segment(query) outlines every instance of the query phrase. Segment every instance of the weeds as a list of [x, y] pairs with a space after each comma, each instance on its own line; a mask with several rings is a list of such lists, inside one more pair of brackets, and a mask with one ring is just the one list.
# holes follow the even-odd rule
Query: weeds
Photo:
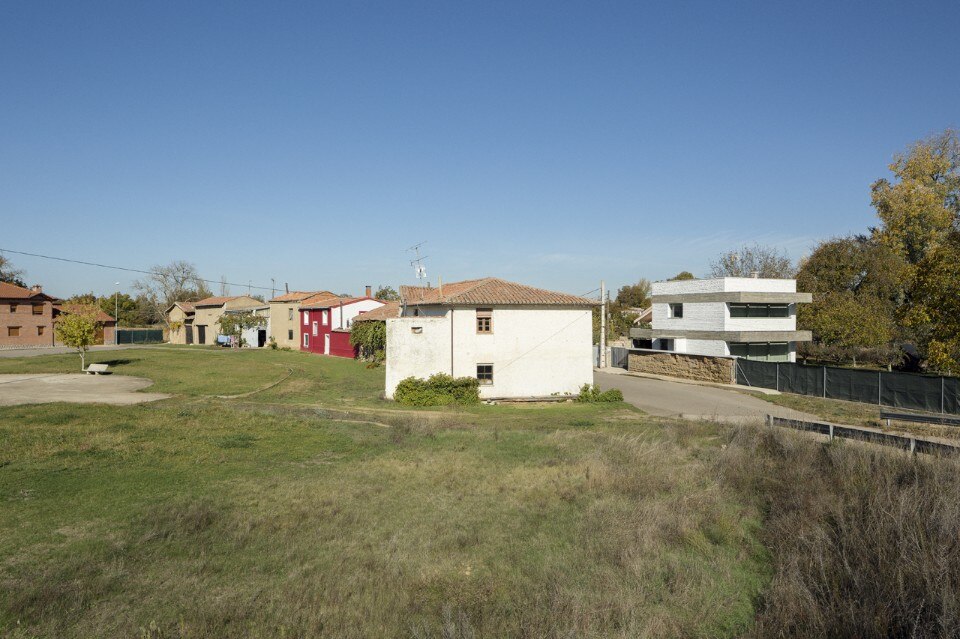
[[735, 432], [718, 463], [723, 481], [749, 498], [756, 499], [765, 515], [762, 538], [771, 554], [776, 574], [761, 601], [753, 636], [810, 637], [870, 636], [901, 637], [960, 637], [960, 465], [955, 460], [918, 457], [861, 444], [824, 444], [796, 433], [743, 427]]

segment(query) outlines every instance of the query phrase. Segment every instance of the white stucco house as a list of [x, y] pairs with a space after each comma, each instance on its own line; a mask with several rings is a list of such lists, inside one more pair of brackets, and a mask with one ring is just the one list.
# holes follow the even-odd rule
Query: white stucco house
[[796, 292], [796, 280], [787, 279], [725, 277], [721, 278], [656, 282], [652, 284], [652, 329], [632, 328], [630, 334], [637, 346], [681, 353], [721, 356], [734, 356], [767, 361], [796, 361], [796, 343], [811, 340], [811, 331], [797, 331], [796, 326], [797, 304], [812, 302], [812, 294]]
[[402, 286], [399, 316], [386, 319], [386, 396], [391, 399], [399, 381], [409, 377], [426, 378], [435, 373], [444, 373], [459, 377], [476, 377], [481, 381], [480, 392], [482, 398], [515, 398], [548, 396], [554, 394], [577, 394], [582, 386], [593, 382], [592, 329], [592, 309], [598, 302], [581, 297], [539, 289], [494, 278], [484, 278], [429, 287]]
[[224, 311], [224, 314], [237, 314], [245, 312], [250, 312], [255, 316], [260, 319], [260, 324], [243, 330], [241, 335], [244, 343], [244, 347], [251, 348], [261, 348], [266, 346], [270, 332], [270, 305], [265, 305], [254, 308], [231, 310]]

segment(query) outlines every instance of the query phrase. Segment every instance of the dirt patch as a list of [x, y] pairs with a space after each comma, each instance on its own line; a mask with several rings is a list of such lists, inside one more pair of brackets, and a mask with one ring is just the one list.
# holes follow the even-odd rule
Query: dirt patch
[[57, 374], [26, 374], [22, 375], [0, 375], [0, 406], [60, 402], [83, 403], [98, 403], [120, 405], [127, 405], [166, 399], [171, 395], [159, 393], [143, 393], [139, 391], [152, 385], [152, 381], [145, 378], [115, 375]]

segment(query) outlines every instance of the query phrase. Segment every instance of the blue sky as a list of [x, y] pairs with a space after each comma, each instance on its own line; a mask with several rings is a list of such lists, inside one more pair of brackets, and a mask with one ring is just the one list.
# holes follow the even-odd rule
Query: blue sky
[[[800, 258], [818, 239], [864, 229], [874, 221], [868, 191], [897, 151], [919, 138], [960, 123], [960, 86], [955, 77], [960, 3], [609, 2], [63, 3], [35, 1], [0, 3], [0, 247], [143, 268], [177, 259], [190, 260], [209, 278], [269, 285], [271, 277], [294, 288], [361, 292], [363, 285], [411, 283], [408, 247], [424, 240], [430, 281], [493, 275], [576, 294], [592, 290], [603, 277], [614, 289], [641, 276], [660, 280], [684, 269], [703, 275], [716, 254], [745, 242], [777, 245]], [[7, 254], [34, 281], [55, 295], [128, 288], [133, 276]]]

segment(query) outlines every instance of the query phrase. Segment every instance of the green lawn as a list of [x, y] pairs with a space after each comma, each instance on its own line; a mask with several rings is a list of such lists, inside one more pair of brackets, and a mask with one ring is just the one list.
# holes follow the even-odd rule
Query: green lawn
[[[769, 560], [757, 539], [759, 513], [720, 485], [715, 468], [721, 441], [718, 427], [653, 419], [623, 405], [481, 406], [467, 409], [405, 410], [379, 399], [384, 372], [354, 362], [292, 352], [212, 350], [164, 347], [96, 353], [94, 361], [112, 361], [116, 373], [151, 377], [154, 390], [175, 394], [162, 402], [126, 407], [60, 404], [0, 408], [0, 637], [148, 636], [153, 637], [602, 637], [733, 637], [751, 626], [755, 602], [769, 579]], [[0, 359], [0, 372], [71, 372], [78, 366], [74, 356]], [[278, 385], [237, 400], [215, 397], [248, 393], [283, 379]]]

